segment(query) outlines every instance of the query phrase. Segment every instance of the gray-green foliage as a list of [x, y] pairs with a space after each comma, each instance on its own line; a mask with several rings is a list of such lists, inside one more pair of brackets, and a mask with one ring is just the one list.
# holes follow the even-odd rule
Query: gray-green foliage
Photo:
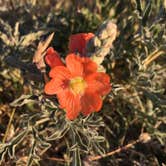
[[[7, 125], [3, 118], [9, 119], [11, 110], [14, 106], [17, 109], [12, 123], [14, 127], [14, 134], [4, 143], [0, 143], [0, 155], [3, 165], [4, 161], [10, 165], [12, 157], [18, 165], [22, 156], [27, 157], [26, 164], [31, 165], [35, 165], [39, 164], [44, 165], [48, 162], [46, 159], [50, 154], [49, 150], [53, 152], [52, 156], [60, 155], [60, 158], [65, 158], [67, 164], [80, 165], [84, 163], [103, 165], [118, 165], [127, 163], [133, 165], [135, 163], [148, 165], [164, 163], [165, 151], [159, 147], [166, 144], [166, 123], [166, 88], [166, 57], [166, 26], [165, 22], [166, 18], [166, 10], [164, 6], [165, 1], [157, 0], [151, 1], [131, 0], [113, 1], [105, 0], [103, 1], [95, 0], [95, 4], [81, 2], [73, 1], [74, 6], [70, 7], [65, 10], [57, 10], [55, 5], [55, 10], [49, 6], [49, 11], [40, 0], [39, 5], [34, 1], [19, 4], [16, 0], [13, 11], [0, 12], [1, 17], [0, 22], [0, 87], [0, 102], [2, 110], [1, 126], [3, 134]], [[51, 32], [55, 32], [55, 36], [52, 44], [64, 57], [66, 54], [69, 34], [83, 32], [98, 32], [98, 28], [104, 21], [110, 19], [116, 24], [118, 32], [112, 47], [102, 64], [111, 78], [112, 90], [110, 94], [105, 98], [102, 110], [98, 113], [93, 114], [87, 117], [80, 117], [74, 121], [67, 121], [65, 118], [65, 112], [59, 109], [57, 101], [55, 97], [47, 97], [43, 92], [44, 82], [39, 72], [32, 63], [32, 57], [37, 46], [37, 42], [42, 39]], [[146, 132], [151, 136], [151, 140], [147, 144], [151, 149], [150, 153], [144, 145], [136, 146], [130, 150], [104, 159], [100, 162], [94, 163], [89, 162], [86, 156], [101, 154], [111, 151], [118, 147], [138, 138], [142, 132]], [[103, 48], [98, 47], [94, 49], [102, 51]], [[23, 155], [21, 156], [19, 151], [24, 151]], [[14, 19], [10, 18], [13, 13]], [[66, 2], [61, 1], [61, 5]], [[147, 153], [143, 152], [146, 148]], [[16, 158], [20, 158], [19, 162]]]

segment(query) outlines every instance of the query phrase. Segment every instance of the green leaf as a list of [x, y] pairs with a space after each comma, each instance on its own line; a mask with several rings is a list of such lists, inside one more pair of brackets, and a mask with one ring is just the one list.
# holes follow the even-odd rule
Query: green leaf
[[3, 161], [4, 157], [7, 152], [8, 148], [8, 144], [0, 144], [0, 161]]
[[142, 22], [143, 26], [145, 26], [148, 20], [149, 15], [151, 14], [152, 8], [152, 4], [151, 0], [149, 0], [145, 10], [143, 14], [143, 17]]
[[44, 31], [40, 30], [42, 31], [34, 32], [30, 33], [21, 37], [20, 44], [22, 47], [27, 47], [28, 46], [33, 42], [38, 39], [43, 35], [47, 33], [48, 32]]
[[142, 16], [142, 13], [143, 9], [141, 0], [136, 0], [136, 5], [138, 6], [136, 6], [138, 11], [139, 11], [140, 16]]
[[32, 96], [33, 95], [22, 95], [17, 99], [15, 100], [11, 103], [10, 104], [11, 106], [16, 107], [20, 107], [28, 103], [35, 102], [34, 100], [30, 99]]
[[73, 155], [72, 166], [82, 166], [82, 163], [80, 155], [80, 151], [78, 147], [73, 151]]

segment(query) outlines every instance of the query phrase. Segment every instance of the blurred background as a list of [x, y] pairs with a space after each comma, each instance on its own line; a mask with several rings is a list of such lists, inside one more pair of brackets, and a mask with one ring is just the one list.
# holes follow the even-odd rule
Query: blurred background
[[[39, 105], [30, 101], [38, 100], [43, 92], [44, 82], [41, 74], [37, 69], [32, 67], [32, 58], [37, 48], [38, 42], [44, 40], [53, 32], [55, 33], [54, 38], [50, 44], [64, 57], [68, 51], [68, 39], [71, 34], [83, 32], [90, 32], [95, 33], [101, 24], [106, 20], [112, 20], [117, 26], [118, 30], [116, 39], [110, 52], [105, 58], [103, 64], [107, 72], [111, 77], [112, 87], [112, 91], [106, 99], [102, 111], [95, 116], [102, 117], [102, 125], [96, 127], [99, 134], [105, 138], [105, 142], [95, 149], [91, 149], [87, 152], [81, 151], [81, 160], [83, 165], [88, 166], [92, 165], [97, 166], [103, 165], [140, 166], [166, 166], [166, 59], [166, 1], [160, 0], [73, 0], [0, 0], [0, 138], [1, 144], [0, 155], [0, 159], [3, 159], [2, 165], [6, 166], [19, 165], [26, 165], [28, 158], [38, 162], [41, 165], [70, 165], [71, 163], [64, 160], [71, 157], [69, 148], [70, 140], [65, 136], [55, 141], [51, 141], [51, 146], [46, 152], [39, 155], [40, 159], [33, 157], [32, 148], [31, 135], [25, 136], [22, 142], [20, 137], [15, 136], [27, 126], [29, 118], [41, 112], [42, 100]], [[122, 147], [131, 142], [138, 139], [141, 133], [146, 133], [143, 141], [130, 148], [119, 153], [96, 161], [89, 161], [87, 158], [89, 152], [94, 155], [101, 154], [102, 147], [107, 152], [113, 151], [117, 148]], [[13, 143], [11, 152], [9, 145], [5, 143]], [[2, 149], [8, 145], [9, 151]], [[40, 151], [36, 147], [35, 156]], [[36, 162], [31, 162], [32, 165], [37, 165]], [[38, 120], [43, 116], [39, 115]], [[36, 119], [32, 121], [35, 124]], [[10, 158], [14, 155], [14, 159]], [[17, 101], [12, 105], [11, 103]]]

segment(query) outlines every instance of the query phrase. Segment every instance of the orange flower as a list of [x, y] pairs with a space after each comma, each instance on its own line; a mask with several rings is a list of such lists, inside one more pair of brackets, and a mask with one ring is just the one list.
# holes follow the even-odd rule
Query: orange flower
[[86, 45], [89, 40], [93, 37], [94, 37], [94, 34], [92, 33], [78, 33], [80, 34], [71, 35], [69, 39], [69, 52], [71, 53], [75, 53], [77, 52], [83, 56], [87, 55], [86, 54]]
[[[78, 33], [80, 34], [71, 35], [69, 38], [69, 51], [70, 53], [74, 53], [78, 52], [81, 56], [85, 56], [86, 52], [86, 46], [87, 42], [95, 35], [92, 33]], [[45, 59], [46, 64], [50, 66], [50, 68], [52, 68], [56, 66], [62, 66], [64, 65], [60, 58], [59, 53], [56, 51], [51, 47], [50, 46], [47, 50], [46, 54]]]
[[90, 58], [84, 57], [80, 57], [72, 53], [73, 54], [69, 54], [66, 58], [66, 66], [57, 66], [51, 69], [49, 75], [51, 79], [45, 86], [45, 93], [50, 95], [54, 95], [56, 94], [60, 104], [61, 108], [65, 109], [66, 111], [66, 115], [68, 119], [73, 120], [81, 113], [85, 115], [89, 115], [91, 113], [96, 111], [96, 112], [100, 110], [102, 106], [102, 96], [108, 94], [111, 89], [110, 83], [110, 79], [108, 75], [102, 72], [97, 72], [97, 65]]
[[46, 52], [45, 60], [46, 64], [47, 64], [52, 68], [56, 66], [64, 66], [63, 62], [62, 62], [58, 53], [59, 52], [57, 52], [51, 47], [49, 47]]

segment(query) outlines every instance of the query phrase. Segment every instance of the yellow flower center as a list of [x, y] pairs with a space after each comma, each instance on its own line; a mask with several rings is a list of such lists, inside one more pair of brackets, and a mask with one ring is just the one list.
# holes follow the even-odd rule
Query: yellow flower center
[[76, 77], [72, 79], [71, 79], [69, 84], [70, 88], [71, 89], [73, 93], [78, 94], [83, 94], [86, 87], [87, 86], [85, 80], [81, 77]]

